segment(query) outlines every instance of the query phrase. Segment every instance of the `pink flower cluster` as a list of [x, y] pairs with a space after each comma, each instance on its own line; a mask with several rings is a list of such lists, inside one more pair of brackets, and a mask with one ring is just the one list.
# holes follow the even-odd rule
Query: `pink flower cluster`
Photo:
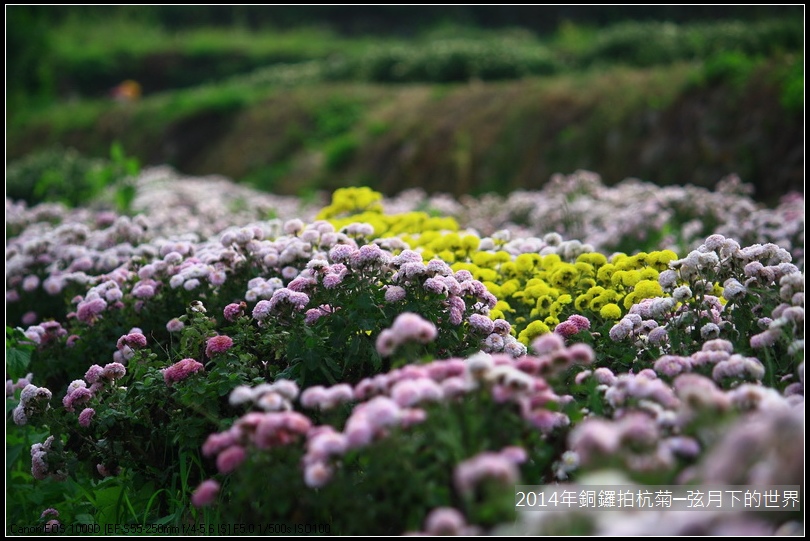
[[326, 315], [332, 314], [335, 310], [329, 304], [325, 304], [316, 308], [312, 308], [306, 311], [305, 316], [305, 324], [312, 325], [316, 322], [322, 317]]
[[244, 301], [240, 303], [231, 303], [226, 306], [223, 311], [223, 315], [226, 320], [230, 322], [234, 322], [240, 317], [244, 315], [247, 305]]
[[146, 347], [147, 343], [146, 337], [140, 331], [140, 329], [134, 329], [129, 332], [131, 333], [121, 336], [118, 340], [116, 346], [118, 351], [114, 357], [117, 361], [127, 362], [135, 355], [135, 349], [141, 349]]
[[[42, 443], [36, 443], [32, 445], [30, 450], [32, 465], [32, 474], [35, 479], [42, 480], [51, 477], [60, 481], [67, 479], [67, 472], [60, 468], [55, 464], [51, 464], [51, 461], [57, 462], [56, 450], [53, 447], [55, 441], [54, 436], [50, 436]], [[54, 455], [52, 459], [48, 458], [50, 454]]]
[[24, 331], [24, 335], [32, 342], [40, 346], [44, 346], [57, 340], [67, 335], [67, 330], [63, 328], [59, 322], [53, 321], [47, 321], [36, 325], [30, 326]]
[[253, 318], [260, 322], [266, 319], [272, 313], [282, 309], [280, 307], [284, 305], [292, 307], [295, 311], [302, 311], [310, 301], [309, 296], [304, 293], [294, 291], [288, 288], [282, 288], [275, 291], [269, 301], [265, 300], [259, 301], [253, 310]]
[[474, 526], [468, 525], [464, 516], [461, 512], [454, 508], [446, 507], [434, 508], [429, 512], [425, 520], [424, 526], [425, 530], [423, 535], [434, 536], [445, 536], [449, 535], [458, 536], [474, 536], [482, 534], [480, 528]]
[[485, 480], [492, 480], [505, 485], [516, 485], [520, 477], [518, 465], [526, 461], [527, 455], [523, 447], [506, 447], [499, 452], [484, 452], [458, 464], [454, 470], [454, 482], [457, 490], [462, 494], [472, 494], [478, 485]]
[[582, 331], [590, 329], [590, 322], [586, 317], [576, 314], [570, 316], [567, 320], [561, 322], [555, 327], [554, 332], [561, 335], [565, 338], [569, 338]]
[[212, 358], [216, 355], [226, 352], [233, 346], [233, 339], [225, 335], [220, 335], [209, 338], [206, 342], [205, 354], [208, 358]]
[[[725, 382], [725, 372], [740, 364], [741, 370], [733, 369], [733, 378], [748, 374], [745, 367], [756, 360], [756, 367], [761, 367], [757, 360], [734, 354], [731, 342], [717, 339], [707, 341], [701, 350], [687, 357], [669, 355], [661, 357], [656, 363], [655, 370], [646, 369], [636, 374], [613, 375], [606, 367], [584, 372], [577, 376], [578, 382], [590, 377], [595, 378], [615, 419], [591, 417], [580, 423], [571, 431], [568, 448], [585, 464], [604, 464], [606, 457], [612, 457], [632, 471], [667, 470], [675, 466], [677, 457], [694, 458], [700, 453], [703, 442], [680, 434], [697, 419], [727, 415], [732, 411], [782, 415], [804, 408], [803, 383], [796, 385], [796, 393], [787, 388], [782, 396], [774, 389], [755, 384], [743, 383], [727, 391], [721, 390], [713, 380], [697, 373], [683, 373], [683, 368], [698, 370], [705, 366], [718, 382]], [[747, 425], [747, 417], [739, 416], [735, 426], [750, 434], [752, 428], [741, 428]], [[777, 462], [763, 456], [760, 465], [777, 468]], [[674, 379], [671, 386], [657, 377], [656, 370]], [[722, 459], [727, 461], [728, 453]]]
[[308, 432], [312, 426], [311, 421], [305, 416], [299, 413], [291, 411], [281, 412], [249, 412], [237, 420], [231, 428], [226, 431], [209, 435], [202, 447], [203, 455], [209, 457], [216, 456], [217, 468], [222, 473], [229, 473], [239, 467], [246, 457], [246, 447], [250, 445], [258, 449], [267, 449], [292, 443]]
[[521, 357], [527, 353], [527, 348], [514, 337], [511, 333], [511, 324], [503, 319], [495, 319], [492, 323], [492, 332], [483, 340], [482, 347], [482, 351], [489, 353], [505, 353], [514, 358]]
[[[418, 288], [446, 297], [443, 303], [447, 309], [447, 321], [454, 326], [460, 325], [468, 311], [485, 315], [495, 306], [497, 300], [480, 281], [474, 279], [470, 271], [462, 270], [454, 273], [446, 263], [438, 259], [431, 260], [428, 264], [423, 263], [421, 254], [405, 248], [400, 254], [392, 258], [391, 262], [396, 271], [391, 277], [393, 287]], [[386, 297], [387, 302], [396, 302], [405, 296], [397, 288]]]
[[99, 297], [94, 298], [90, 298], [80, 301], [77, 307], [76, 316], [79, 321], [92, 325], [98, 320], [101, 314], [107, 307], [107, 302], [103, 299]]
[[[353, 388], [345, 383], [326, 388], [317, 385], [306, 390], [299, 397], [304, 408], [328, 410], [345, 403], [357, 401], [341, 432], [327, 425], [313, 427], [309, 418], [289, 410], [266, 413], [251, 412], [244, 415], [227, 431], [210, 435], [202, 449], [205, 456], [217, 456], [218, 469], [224, 473], [232, 471], [244, 461], [249, 448], [264, 449], [293, 443], [306, 434], [306, 452], [302, 460], [304, 480], [311, 487], [323, 487], [333, 476], [337, 459], [348, 450], [361, 448], [389, 435], [394, 428], [406, 428], [426, 420], [427, 411], [414, 407], [424, 403], [454, 400], [482, 387], [488, 388], [497, 402], [515, 402], [525, 421], [546, 433], [569, 424], [568, 416], [556, 410], [571, 398], [557, 396], [544, 380], [536, 375], [544, 363], [550, 363], [553, 356], [563, 353], [576, 357], [577, 348], [589, 348], [580, 344], [566, 350], [561, 337], [556, 336], [560, 346], [540, 357], [526, 357], [516, 360], [505, 354], [493, 356], [482, 352], [468, 359], [439, 360], [423, 365], [409, 365], [361, 381]], [[508, 448], [496, 455], [482, 457], [481, 462], [462, 467], [459, 475], [465, 487], [490, 474], [502, 478], [516, 478], [515, 465], [525, 460], [525, 452], [518, 448]], [[251, 402], [261, 407], [266, 396], [284, 395], [285, 400], [293, 400], [298, 389], [281, 389], [292, 384], [282, 380], [273, 384], [264, 384], [253, 388], [239, 387], [232, 392], [230, 400], [235, 405]]]
[[37, 413], [41, 413], [50, 407], [49, 402], [52, 397], [51, 391], [44, 387], [38, 387], [32, 384], [28, 383], [21, 391], [19, 403], [12, 412], [12, 418], [15, 424], [21, 426], [27, 424], [30, 418]]
[[305, 483], [311, 487], [322, 487], [332, 478], [334, 468], [331, 462], [334, 458], [341, 456], [346, 450], [363, 447], [388, 434], [390, 430], [398, 426], [405, 427], [424, 421], [426, 417], [424, 410], [403, 408], [388, 397], [378, 396], [356, 406], [347, 421], [343, 433], [336, 432], [331, 426], [318, 426], [309, 431], [307, 441], [307, 452], [302, 459]]
[[238, 386], [231, 393], [229, 397], [230, 405], [237, 406], [248, 404], [255, 406], [264, 411], [288, 411], [293, 409], [292, 403], [299, 394], [299, 387], [295, 382], [290, 380], [281, 379], [271, 384], [266, 383], [260, 384], [252, 388], [247, 386]]
[[384, 357], [391, 356], [399, 346], [405, 343], [414, 342], [422, 344], [427, 344], [431, 342], [438, 336], [438, 332], [434, 324], [426, 320], [417, 314], [407, 312], [401, 314], [395, 319], [391, 328], [383, 330], [378, 337], [376, 343], [376, 347], [379, 354]]
[[723, 383], [729, 380], [741, 380], [752, 379], [759, 382], [765, 375], [765, 368], [758, 359], [733, 353], [733, 343], [723, 339], [713, 339], [705, 342], [700, 350], [689, 356], [665, 355], [661, 357], [654, 363], [653, 368], [660, 375], [669, 378], [673, 378], [680, 374], [693, 371], [711, 372], [713, 379], [719, 383]]
[[537, 354], [536, 358], [528, 357], [518, 362], [518, 366], [524, 366], [528, 373], [546, 376], [564, 372], [573, 366], [588, 366], [594, 361], [595, 355], [592, 348], [586, 344], [576, 343], [569, 347], [565, 347], [565, 340], [562, 334], [554, 333], [547, 333], [540, 336], [532, 342], [532, 348]]
[[202, 482], [197, 488], [192, 495], [191, 502], [196, 507], [203, 507], [211, 505], [215, 500], [221, 488], [219, 483], [211, 478]]
[[92, 408], [85, 408], [79, 415], [78, 421], [80, 426], [85, 427], [85, 428], [89, 427], [95, 414], [95, 410]]
[[6, 397], [8, 398], [14, 396], [16, 390], [21, 390], [25, 388], [30, 383], [33, 378], [33, 373], [29, 373], [23, 378], [19, 378], [16, 383], [12, 380], [6, 380]]
[[350, 402], [354, 399], [352, 387], [347, 384], [338, 384], [328, 388], [319, 385], [308, 388], [301, 395], [300, 401], [302, 406], [309, 409], [318, 409], [324, 411], [333, 409], [341, 404]]
[[204, 370], [204, 366], [196, 360], [190, 358], [186, 358], [162, 370], [165, 383], [170, 386], [174, 383], [184, 380], [192, 374]]

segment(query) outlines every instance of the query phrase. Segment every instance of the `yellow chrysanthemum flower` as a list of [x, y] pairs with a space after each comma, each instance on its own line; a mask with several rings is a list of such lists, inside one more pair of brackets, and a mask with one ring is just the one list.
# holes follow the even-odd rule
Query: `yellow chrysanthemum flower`
[[662, 271], [667, 269], [669, 265], [669, 262], [679, 259], [676, 253], [670, 250], [661, 250], [663, 251], [650, 252], [648, 260], [648, 264], [652, 266], [657, 270]]
[[652, 267], [645, 267], [639, 271], [639, 275], [641, 280], [657, 280], [659, 275], [658, 271]]
[[462, 237], [461, 241], [462, 247], [465, 251], [470, 252], [474, 250], [477, 250], [480, 244], [480, 238], [474, 235], [469, 234]]
[[494, 258], [494, 254], [490, 252], [477, 252], [472, 255], [472, 262], [476, 265], [480, 267], [489, 267]]
[[622, 312], [620, 307], [616, 304], [612, 303], [608, 303], [601, 308], [599, 312], [601, 317], [611, 320], [619, 320], [622, 316]]
[[542, 268], [546, 269], [550, 269], [554, 267], [559, 264], [560, 264], [561, 260], [560, 256], [557, 254], [549, 254], [542, 257], [541, 264]]
[[520, 282], [515, 279], [510, 279], [503, 283], [500, 287], [500, 291], [501, 295], [496, 295], [496, 297], [502, 296], [505, 297], [511, 296], [513, 294], [520, 288]]
[[587, 294], [581, 294], [575, 299], [574, 304], [575, 307], [578, 312], [581, 312], [589, 309], [589, 303], [592, 297]]
[[554, 287], [561, 288], [568, 288], [578, 279], [579, 275], [577, 268], [573, 265], [568, 263], [560, 263], [553, 269], [551, 276], [551, 283]]
[[594, 277], [596, 273], [594, 266], [586, 262], [578, 261], [574, 265], [581, 277]]
[[528, 347], [534, 339], [543, 334], [549, 333], [550, 329], [543, 321], [535, 320], [528, 324], [526, 328], [518, 334], [518, 341]]
[[663, 296], [663, 289], [657, 280], [642, 280], [637, 283], [634, 288], [634, 292], [637, 300], [638, 300]]
[[633, 291], [625, 296], [623, 300], [623, 304], [625, 309], [629, 310], [639, 299], [638, 298], [637, 292]]
[[600, 267], [607, 264], [607, 259], [604, 255], [600, 253], [593, 252], [589, 253], [580, 254], [577, 258], [577, 262], [582, 262], [590, 264], [595, 267]]
[[609, 263], [600, 267], [597, 273], [597, 279], [600, 283], [607, 284], [611, 283], [613, 273], [616, 271], [616, 266], [611, 263]]
[[525, 253], [517, 256], [514, 262], [517, 270], [522, 273], [529, 273], [535, 266], [538, 261], [536, 254], [529, 254]]
[[502, 300], [498, 300], [494, 308], [494, 310], [498, 310], [502, 312], [503, 313], [514, 313], [515, 311], [507, 302]]

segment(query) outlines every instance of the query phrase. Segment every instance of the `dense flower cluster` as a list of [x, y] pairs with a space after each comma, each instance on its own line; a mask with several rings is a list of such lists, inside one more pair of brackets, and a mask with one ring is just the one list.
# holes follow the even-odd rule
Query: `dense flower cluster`
[[[222, 519], [289, 520], [281, 511], [309, 518], [337, 517], [325, 505], [367, 518], [386, 509], [384, 484], [403, 487], [393, 515], [399, 533], [423, 528], [427, 534], [475, 534], [512, 521], [515, 506], [497, 490], [524, 481], [576, 483], [598, 472], [644, 482], [790, 484], [803, 473], [804, 342], [803, 197], [790, 195], [775, 209], [758, 208], [735, 177], [723, 180], [715, 192], [689, 187], [660, 188], [632, 179], [607, 188], [595, 174], [557, 175], [541, 192], [453, 200], [412, 191], [387, 199], [367, 188], [343, 188], [322, 211], [226, 184], [223, 179], [184, 179], [163, 167], [137, 178], [136, 217], [43, 204], [32, 209], [7, 201], [7, 394], [13, 422], [9, 432], [47, 427], [48, 439], [31, 447], [31, 474], [35, 479], [121, 475], [161, 487], [175, 479], [194, 479], [197, 489], [183, 487], [193, 507], [221, 506]], [[727, 522], [695, 522], [695, 531], [719, 532]], [[593, 519], [593, 533], [620, 534], [615, 526]], [[520, 521], [522, 531], [545, 534], [548, 524]], [[650, 533], [640, 519], [627, 518], [627, 531]], [[428, 497], [408, 500], [408, 491], [431, 490]], [[751, 460], [728, 460], [744, 447]], [[755, 527], [774, 534], [774, 524], [757, 522]], [[221, 199], [200, 195], [214, 189], [223, 191]], [[160, 518], [176, 512], [163, 501]], [[50, 407], [54, 393], [64, 407]], [[273, 478], [271, 490], [258, 481]]]

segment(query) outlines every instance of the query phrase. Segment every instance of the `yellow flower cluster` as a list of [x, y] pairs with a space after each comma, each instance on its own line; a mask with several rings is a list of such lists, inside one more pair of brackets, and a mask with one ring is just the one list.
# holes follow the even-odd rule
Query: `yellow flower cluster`
[[632, 305], [643, 299], [665, 295], [657, 280], [659, 271], [667, 268], [668, 262], [678, 258], [674, 252], [664, 251], [632, 255], [618, 254], [609, 260], [600, 253], [582, 253], [573, 263], [562, 261], [559, 255], [522, 254], [513, 259], [505, 252], [474, 252], [469, 263], [454, 263], [453, 269], [465, 268], [486, 285], [488, 289], [500, 301], [491, 312], [492, 318], [506, 318], [520, 331], [519, 340], [527, 345], [538, 334], [551, 330], [570, 313], [592, 314], [608, 320], [616, 320], [622, 317]]
[[538, 335], [548, 332], [573, 312], [614, 322], [624, 316], [632, 305], [644, 299], [665, 296], [658, 280], [659, 272], [668, 268], [669, 262], [679, 258], [670, 250], [638, 253], [634, 255], [616, 254], [609, 259], [601, 253], [583, 253], [572, 262], [562, 260], [558, 254], [523, 253], [515, 257], [503, 250], [479, 250], [481, 240], [477, 235], [460, 232], [457, 222], [451, 218], [436, 218], [419, 211], [396, 215], [384, 215], [379, 204], [380, 196], [367, 188], [346, 188], [335, 193], [333, 203], [319, 214], [339, 228], [354, 222], [365, 222], [374, 226], [374, 237], [398, 236], [413, 249], [421, 252], [425, 261], [438, 257], [448, 263], [454, 271], [467, 270], [500, 301], [490, 312], [492, 319], [503, 318], [510, 322], [519, 340], [527, 346]]
[[444, 232], [453, 232], [459, 230], [459, 225], [453, 218], [445, 217], [431, 217], [426, 213], [417, 211], [393, 215], [388, 215], [371, 211], [340, 218], [333, 218], [328, 220], [339, 230], [353, 223], [366, 223], [372, 226], [374, 230], [373, 238], [381, 238], [397, 236], [402, 238], [408, 245], [413, 245], [410, 241], [427, 235], [430, 238], [441, 237]]
[[[424, 260], [428, 261], [437, 256], [449, 264], [459, 261], [468, 261], [477, 251], [481, 240], [477, 235], [458, 233], [458, 223], [454, 229], [447, 228], [443, 231], [435, 229], [417, 234], [402, 236], [403, 240], [413, 248], [421, 251]], [[510, 255], [506, 254], [508, 260]]]
[[[401, 236], [405, 242], [426, 235], [433, 235], [429, 238], [440, 238], [443, 232], [459, 231], [459, 226], [455, 219], [448, 217], [436, 217], [417, 211], [393, 215], [384, 215], [381, 201], [383, 195], [366, 187], [340, 188], [334, 192], [331, 204], [320, 211], [315, 218], [328, 220], [339, 230], [353, 223], [367, 223], [373, 227], [375, 238]], [[475, 245], [477, 248], [478, 238]]]
[[337, 217], [358, 215], [367, 212], [381, 214], [383, 210], [381, 202], [383, 195], [367, 187], [348, 187], [336, 190], [333, 194], [331, 204], [323, 208], [315, 218], [319, 219], [329, 220]]

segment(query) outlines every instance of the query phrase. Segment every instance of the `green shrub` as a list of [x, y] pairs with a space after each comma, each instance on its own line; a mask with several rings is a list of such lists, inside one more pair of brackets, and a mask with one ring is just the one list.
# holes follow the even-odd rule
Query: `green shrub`
[[325, 160], [326, 168], [330, 171], [336, 171], [344, 167], [351, 160], [359, 146], [359, 143], [356, 137], [350, 134], [347, 134], [334, 139], [327, 144], [325, 148]]
[[43, 202], [61, 202], [69, 206], [74, 207], [87, 204], [101, 195], [108, 186], [119, 184], [117, 191], [113, 194], [114, 202], [119, 210], [126, 211], [134, 194], [132, 187], [120, 182], [127, 176], [135, 175], [140, 170], [136, 159], [126, 157], [120, 145], [114, 144], [111, 149], [111, 160], [85, 157], [73, 148], [65, 149], [57, 147], [31, 154], [9, 165], [6, 176], [6, 195], [13, 200], [22, 200], [31, 205]]
[[725, 21], [685, 25], [657, 22], [626, 22], [609, 27], [596, 34], [592, 43], [578, 58], [580, 65], [603, 64], [625, 64], [637, 66], [649, 66], [683, 60], [693, 60], [723, 53], [736, 52], [750, 56], [766, 55], [785, 50], [800, 50], [803, 46], [803, 27], [801, 23], [787, 18], [750, 23], [735, 21]]
[[803, 54], [795, 57], [785, 71], [782, 80], [780, 101], [784, 108], [789, 111], [799, 113], [803, 111], [804, 107], [804, 73]]
[[378, 82], [463, 82], [472, 79], [492, 80], [517, 78], [529, 75], [548, 74], [559, 71], [559, 64], [548, 49], [536, 43], [508, 40], [441, 39], [406, 47], [399, 44], [372, 50], [360, 57], [350, 60], [344, 68], [343, 77]]

